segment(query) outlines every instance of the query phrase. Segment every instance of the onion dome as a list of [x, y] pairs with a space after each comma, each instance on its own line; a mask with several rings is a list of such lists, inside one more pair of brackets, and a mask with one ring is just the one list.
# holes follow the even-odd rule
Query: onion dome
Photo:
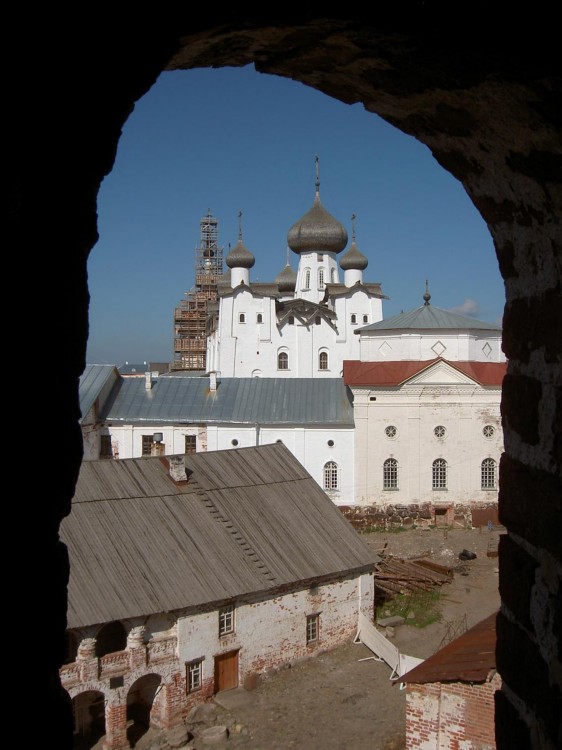
[[280, 292], [294, 292], [296, 287], [297, 273], [291, 267], [288, 262], [282, 272], [275, 278], [275, 282], [278, 286]]
[[316, 192], [312, 208], [291, 227], [288, 233], [288, 244], [291, 250], [298, 254], [305, 252], [327, 252], [340, 253], [345, 247], [348, 240], [347, 232], [344, 226], [325, 210], [321, 202], [319, 192], [318, 165], [318, 156], [316, 162]]
[[368, 260], [360, 251], [356, 244], [354, 222], [356, 217], [352, 215], [353, 230], [352, 233], [352, 243], [349, 249], [340, 260], [340, 268], [345, 271], [350, 270], [357, 270], [364, 271], [368, 264]]
[[[246, 247], [243, 243], [241, 226], [239, 226], [239, 236], [237, 244], [230, 251], [225, 259], [226, 265], [230, 268], [244, 268], [249, 269], [253, 267], [255, 263], [255, 258], [251, 252]], [[241, 217], [243, 212], [239, 212], [239, 220]]]

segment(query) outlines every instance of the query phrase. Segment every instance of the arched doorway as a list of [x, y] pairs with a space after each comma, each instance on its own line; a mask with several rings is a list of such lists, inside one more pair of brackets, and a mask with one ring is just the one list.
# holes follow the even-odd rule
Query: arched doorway
[[158, 690], [161, 684], [161, 679], [157, 674], [146, 675], [134, 682], [129, 691], [127, 697], [127, 737], [132, 747], [135, 747], [140, 738], [145, 735], [151, 725], [151, 713]]
[[73, 718], [74, 750], [91, 750], [105, 734], [105, 696], [99, 691], [90, 690], [79, 694], [72, 701]]

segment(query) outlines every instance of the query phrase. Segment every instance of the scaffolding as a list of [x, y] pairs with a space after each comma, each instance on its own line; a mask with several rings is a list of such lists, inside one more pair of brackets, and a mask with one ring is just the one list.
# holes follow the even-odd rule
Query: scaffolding
[[218, 220], [211, 215], [210, 211], [200, 220], [200, 243], [195, 249], [195, 286], [187, 292], [174, 311], [174, 360], [171, 365], [172, 370], [206, 371], [206, 341], [209, 329], [209, 316], [216, 315], [219, 277], [223, 274], [223, 248], [218, 246]]

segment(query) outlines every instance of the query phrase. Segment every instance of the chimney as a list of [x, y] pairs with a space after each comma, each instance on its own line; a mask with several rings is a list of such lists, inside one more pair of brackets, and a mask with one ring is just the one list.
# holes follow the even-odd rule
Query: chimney
[[152, 386], [152, 374], [149, 370], [149, 372], [145, 372], [145, 389], [147, 390], [151, 390]]
[[217, 389], [217, 375], [216, 371], [213, 371], [209, 373], [209, 378], [210, 380], [209, 385], [209, 389], [211, 393], [215, 393]]
[[174, 482], [178, 482], [183, 481], [187, 481], [187, 477], [185, 465], [185, 460], [183, 455], [173, 455], [168, 457], [169, 463], [169, 470], [170, 476]]

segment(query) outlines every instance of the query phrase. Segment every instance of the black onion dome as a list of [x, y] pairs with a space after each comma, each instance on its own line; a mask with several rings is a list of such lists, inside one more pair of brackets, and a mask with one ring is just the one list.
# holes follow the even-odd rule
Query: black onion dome
[[368, 259], [361, 253], [354, 240], [353, 241], [349, 249], [340, 260], [340, 266], [342, 270], [365, 270], [368, 264]]
[[226, 264], [229, 268], [245, 268], [249, 269], [253, 267], [255, 263], [255, 258], [251, 252], [246, 248], [241, 239], [239, 239], [236, 245], [228, 254], [225, 260]]
[[297, 274], [288, 263], [280, 274], [275, 278], [275, 282], [278, 286], [280, 292], [293, 292], [296, 287]]
[[298, 254], [305, 252], [329, 252], [340, 253], [345, 247], [348, 240], [348, 235], [344, 226], [325, 210], [320, 200], [319, 193], [317, 189], [312, 208], [291, 227], [288, 233], [288, 244], [291, 250]]

